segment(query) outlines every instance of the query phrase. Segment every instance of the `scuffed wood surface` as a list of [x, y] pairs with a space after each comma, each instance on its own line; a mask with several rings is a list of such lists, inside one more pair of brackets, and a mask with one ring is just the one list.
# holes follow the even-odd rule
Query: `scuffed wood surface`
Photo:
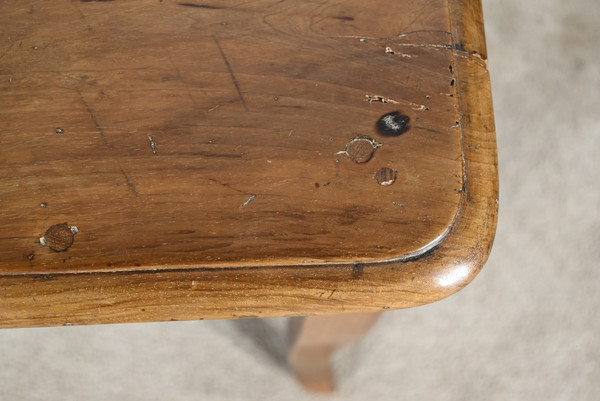
[[[174, 2], [25, 2], [1, 6], [2, 43], [0, 49], [0, 212], [0, 325], [5, 327], [332, 313], [409, 307], [431, 302], [456, 292], [473, 278], [486, 260], [495, 230], [497, 207], [496, 146], [479, 2], [397, 1], [392, 8], [376, 3], [218, 2], [218, 8], [185, 6]], [[51, 225], [66, 222], [80, 229], [70, 248], [56, 253], [35, 243]], [[357, 164], [340, 152], [358, 135], [367, 135], [382, 145], [367, 163]], [[378, 135], [375, 124], [383, 114], [398, 110], [410, 117], [410, 130], [398, 137]], [[399, 171], [395, 183], [381, 187], [372, 176], [383, 166]]]
[[[139, 270], [153, 268], [273, 265], [387, 260], [420, 250], [447, 230], [457, 213], [461, 176], [460, 141], [451, 71], [452, 53], [442, 48], [405, 46], [407, 42], [449, 44], [448, 12], [442, 1], [383, 7], [386, 1], [367, 5], [358, 0], [335, 4], [307, 2], [218, 2], [202, 8], [168, 1], [87, 2], [23, 2], [2, 6], [5, 54], [2, 60], [0, 162], [3, 219], [0, 231], [0, 269], [9, 273], [40, 272]], [[62, 254], [40, 248], [34, 243], [50, 225], [67, 222], [80, 228], [72, 247]], [[357, 164], [340, 152], [356, 136], [368, 136], [381, 145], [368, 163]], [[375, 125], [383, 114], [398, 110], [410, 117], [409, 131], [397, 138], [379, 135]], [[396, 185], [382, 188], [372, 177], [383, 166], [399, 171]], [[414, 22], [417, 12], [428, 16]], [[390, 99], [368, 102], [369, 97]]]

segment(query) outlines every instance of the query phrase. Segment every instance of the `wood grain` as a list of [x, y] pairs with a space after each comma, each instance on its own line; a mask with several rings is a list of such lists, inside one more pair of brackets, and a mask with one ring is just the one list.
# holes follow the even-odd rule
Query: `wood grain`
[[[484, 263], [491, 246], [497, 218], [497, 168], [493, 117], [479, 2], [478, 1], [396, 1], [390, 10], [388, 2], [240, 2], [200, 3], [214, 8], [144, 1], [67, 3], [26, 1], [1, 9], [4, 42], [0, 51], [0, 212], [0, 327], [295, 315], [376, 310], [417, 306], [451, 295], [472, 280]], [[80, 229], [66, 252], [54, 252], [35, 243], [49, 226], [65, 222]], [[382, 145], [368, 163], [357, 164], [339, 152], [357, 135], [370, 136]], [[379, 137], [375, 123], [383, 114], [398, 110], [410, 117], [410, 130], [398, 137]], [[379, 186], [372, 175], [383, 166], [399, 171], [394, 185]]]

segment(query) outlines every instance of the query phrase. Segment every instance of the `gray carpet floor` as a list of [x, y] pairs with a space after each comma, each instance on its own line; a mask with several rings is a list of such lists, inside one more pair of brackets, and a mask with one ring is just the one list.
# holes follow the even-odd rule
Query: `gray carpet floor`
[[494, 250], [483, 272], [463, 291], [441, 302], [415, 309], [389, 312], [361, 343], [338, 354], [334, 360], [340, 390], [332, 397], [308, 395], [292, 380], [284, 364], [286, 319], [185, 322], [58, 328], [0, 330], [0, 401], [38, 400], [281, 400], [600, 400], [600, 263], [600, 188], [600, 2], [593, 0], [484, 0], [484, 6], [497, 127], [501, 185], [500, 218]]

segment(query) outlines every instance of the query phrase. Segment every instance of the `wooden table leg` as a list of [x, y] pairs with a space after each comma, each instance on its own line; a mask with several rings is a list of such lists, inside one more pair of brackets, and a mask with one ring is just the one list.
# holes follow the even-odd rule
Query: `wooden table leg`
[[316, 392], [328, 393], [334, 390], [334, 379], [330, 364], [330, 357], [337, 350], [353, 343], [360, 339], [377, 321], [381, 313], [377, 312], [374, 313], [365, 313], [317, 316], [293, 318], [290, 324], [291, 331], [295, 338], [288, 357], [288, 363], [295, 376], [306, 389]]

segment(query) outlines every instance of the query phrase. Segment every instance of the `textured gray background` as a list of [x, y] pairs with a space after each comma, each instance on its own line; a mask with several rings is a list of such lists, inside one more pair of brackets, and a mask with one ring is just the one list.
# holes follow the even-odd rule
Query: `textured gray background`
[[[484, 5], [500, 154], [501, 211], [495, 247], [486, 268], [471, 285], [455, 296], [435, 304], [411, 310], [388, 312], [363, 342], [335, 357], [340, 390], [331, 400], [600, 400], [600, 316], [599, 312], [600, 192], [598, 185], [600, 141], [600, 2], [592, 0], [485, 0]], [[324, 400], [303, 392], [290, 377], [284, 364], [286, 319], [193, 322], [13, 330], [0, 330], [0, 400], [279, 400]]]

